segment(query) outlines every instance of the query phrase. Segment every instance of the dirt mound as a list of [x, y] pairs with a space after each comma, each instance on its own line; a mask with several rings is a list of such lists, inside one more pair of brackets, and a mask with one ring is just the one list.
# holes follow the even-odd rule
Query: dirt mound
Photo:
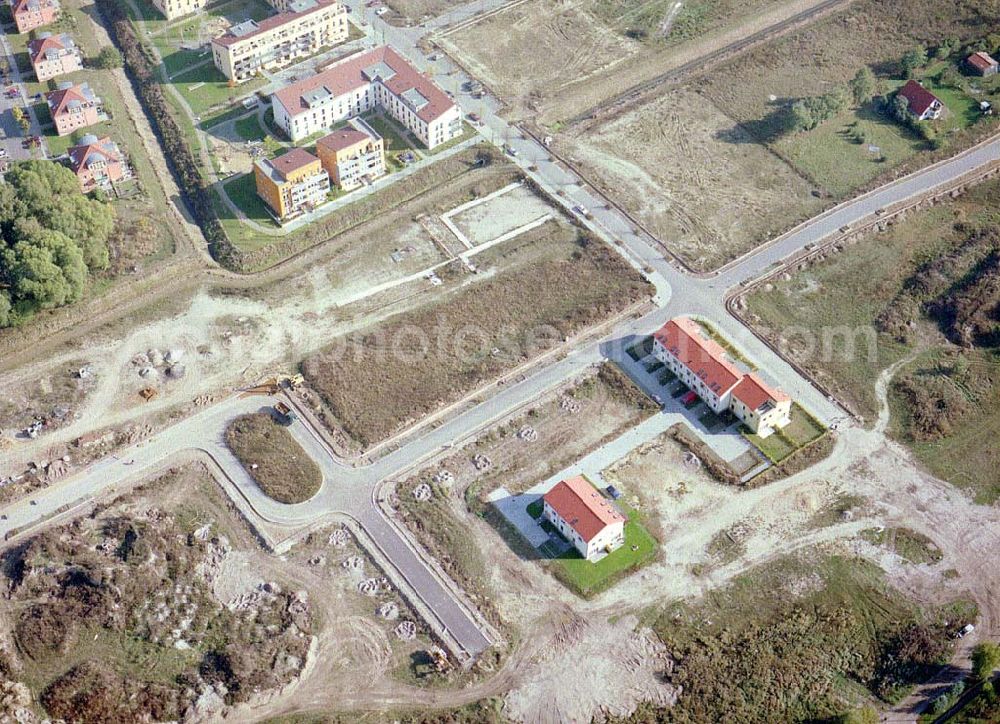
[[[557, 618], [551, 644], [541, 647], [541, 652], [527, 667], [522, 680], [526, 683], [507, 694], [504, 712], [514, 721], [535, 723], [603, 720], [610, 717], [625, 717], [631, 714], [641, 702], [649, 701], [660, 707], [672, 706], [677, 696], [677, 690], [663, 681], [663, 673], [672, 669], [673, 663], [667, 656], [665, 647], [650, 629], [636, 629], [637, 620], [629, 615], [609, 625], [604, 619], [585, 618], [565, 610]], [[570, 667], [562, 662], [574, 662]]]

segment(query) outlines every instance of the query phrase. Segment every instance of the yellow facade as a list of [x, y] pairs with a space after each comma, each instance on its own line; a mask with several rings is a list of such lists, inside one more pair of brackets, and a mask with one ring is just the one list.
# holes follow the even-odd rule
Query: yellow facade
[[324, 144], [322, 140], [317, 145], [317, 154], [332, 183], [344, 190], [351, 190], [361, 185], [364, 177], [374, 178], [385, 173], [384, 150], [383, 138], [378, 137], [366, 137], [339, 148], [329, 144]]
[[309, 207], [318, 205], [324, 201], [329, 190], [329, 179], [318, 158], [313, 157], [310, 161], [290, 170], [281, 170], [275, 165], [280, 163], [281, 159], [257, 161], [254, 168], [256, 187], [258, 196], [267, 203], [277, 217], [283, 219], [297, 214]]

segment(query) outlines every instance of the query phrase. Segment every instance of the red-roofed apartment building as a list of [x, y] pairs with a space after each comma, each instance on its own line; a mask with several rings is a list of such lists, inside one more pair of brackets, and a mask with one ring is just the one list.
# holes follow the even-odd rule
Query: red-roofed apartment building
[[61, 75], [81, 70], [83, 66], [81, 52], [71, 37], [64, 33], [57, 36], [47, 32], [43, 32], [28, 43], [28, 55], [38, 81], [42, 82]]
[[577, 476], [560, 482], [543, 496], [543, 516], [588, 560], [593, 560], [623, 545], [625, 516], [583, 477]]
[[68, 135], [74, 131], [97, 123], [105, 119], [101, 98], [94, 93], [87, 83], [77, 84], [68, 81], [60, 83], [58, 89], [45, 94], [50, 113], [59, 136]]
[[267, 70], [285, 66], [300, 58], [315, 54], [322, 49], [344, 42], [349, 34], [346, 10], [338, 0], [293, 0], [279, 5], [284, 9], [277, 14], [259, 21], [247, 20], [230, 27], [221, 35], [212, 40], [213, 61], [217, 68], [230, 80], [237, 83], [246, 81]]
[[982, 51], [971, 54], [966, 60], [966, 65], [974, 72], [981, 76], [987, 76], [996, 75], [1000, 66], [997, 61], [987, 53]]
[[944, 107], [941, 101], [932, 93], [915, 80], [910, 80], [898, 90], [899, 95], [907, 100], [909, 111], [919, 120], [933, 120], [939, 118]]
[[71, 147], [68, 152], [71, 169], [76, 175], [84, 194], [99, 188], [109, 191], [115, 183], [130, 178], [132, 173], [124, 156], [116, 143], [106, 136], [99, 139], [96, 135], [88, 134], [83, 137], [78, 145]]
[[706, 337], [699, 324], [688, 317], [677, 317], [668, 322], [654, 334], [654, 355], [662, 362], [686, 385], [693, 391], [716, 413], [730, 411], [754, 432], [762, 437], [770, 435], [774, 429], [783, 427], [790, 422], [791, 397], [767, 385], [757, 374], [745, 373], [729, 360], [724, 349], [716, 342]]
[[12, 0], [12, 12], [18, 33], [26, 33], [37, 28], [51, 23], [58, 19], [60, 12], [60, 6], [58, 0]]
[[433, 148], [462, 134], [461, 113], [454, 101], [428, 77], [417, 70], [390, 47], [383, 46], [347, 59], [312, 77], [289, 85], [272, 95], [275, 122], [294, 142], [324, 130], [341, 121], [381, 107], [411, 132], [428, 148]]

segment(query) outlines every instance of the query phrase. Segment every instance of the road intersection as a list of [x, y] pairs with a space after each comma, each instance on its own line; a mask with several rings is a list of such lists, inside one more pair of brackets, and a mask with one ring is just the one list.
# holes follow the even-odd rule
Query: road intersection
[[[704, 317], [807, 409], [826, 424], [843, 417], [843, 410], [725, 310], [726, 295], [734, 288], [773, 269], [777, 263], [842, 231], [872, 219], [878, 211], [949, 186], [971, 172], [1000, 164], [1000, 139], [996, 138], [971, 150], [829, 210], [712, 275], [694, 276], [665, 256], [659, 241], [636, 229], [632, 222], [581, 182], [571, 169], [553, 159], [545, 146], [501, 119], [496, 98], [474, 99], [462, 89], [469, 78], [445, 57], [427, 54], [419, 47], [428, 29], [390, 27], [356, 0], [347, 2], [356, 16], [367, 11], [370, 28], [421, 68], [435, 68], [435, 79], [455, 97], [465, 112], [477, 111], [482, 118], [481, 133], [494, 144], [513, 149], [512, 161], [570, 211], [578, 205], [592, 210], [592, 216], [580, 221], [622, 251], [632, 264], [644, 271], [657, 288], [652, 312], [620, 324], [603, 340], [585, 342], [550, 364], [538, 367], [519, 381], [491, 388], [485, 401], [443, 422], [369, 464], [350, 467], [337, 459], [307, 415], [291, 427], [295, 437], [324, 472], [324, 484], [314, 498], [298, 505], [283, 505], [264, 496], [222, 440], [227, 423], [240, 414], [259, 410], [272, 402], [263, 397], [231, 396], [129, 448], [2, 510], [0, 534], [23, 534], [60, 513], [151, 476], [176, 456], [193, 452], [207, 456], [224, 472], [232, 498], [250, 520], [293, 531], [329, 520], [350, 518], [382, 553], [412, 596], [438, 622], [442, 634], [472, 658], [490, 645], [489, 633], [455, 588], [384, 513], [378, 499], [381, 485], [405, 474], [602, 361], [616, 356], [639, 335], [649, 334], [672, 317], [683, 314]], [[465, 17], [459, 7], [454, 17]]]

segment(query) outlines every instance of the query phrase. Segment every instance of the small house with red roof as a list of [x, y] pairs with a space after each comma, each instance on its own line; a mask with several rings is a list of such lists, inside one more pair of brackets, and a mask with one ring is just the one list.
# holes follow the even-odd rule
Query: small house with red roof
[[37, 37], [28, 43], [28, 55], [38, 81], [42, 82], [58, 76], [81, 70], [83, 66], [82, 54], [70, 35], [64, 33], [57, 35], [47, 32], [40, 32]]
[[580, 553], [587, 560], [596, 560], [624, 544], [624, 525], [627, 519], [613, 504], [582, 476], [576, 476], [559, 482], [543, 496], [543, 515]]
[[83, 192], [87, 193], [96, 189], [109, 190], [118, 182], [131, 178], [132, 174], [126, 159], [116, 143], [108, 136], [99, 138], [91, 133], [82, 137], [79, 144], [68, 149], [69, 167], [77, 177]]
[[14, 0], [11, 4], [13, 18], [19, 33], [25, 33], [53, 22], [60, 17], [60, 6], [58, 0]]
[[996, 75], [1000, 67], [1000, 63], [987, 53], [982, 51], [971, 54], [966, 60], [966, 66], [973, 72], [981, 76], [989, 76]]
[[721, 345], [706, 336], [701, 326], [694, 320], [687, 317], [677, 317], [669, 321], [654, 334], [653, 355], [666, 366], [715, 413], [731, 412], [753, 432], [764, 438], [790, 423], [791, 398], [783, 392], [770, 386], [756, 373], [743, 371], [730, 360]]
[[67, 135], [76, 130], [90, 126], [106, 119], [101, 98], [95, 94], [87, 83], [76, 84], [68, 81], [59, 84], [58, 89], [44, 94], [58, 135], [62, 136]]
[[899, 89], [898, 94], [907, 100], [910, 113], [921, 121], [938, 119], [944, 109], [944, 105], [937, 97], [918, 82], [911, 79]]

